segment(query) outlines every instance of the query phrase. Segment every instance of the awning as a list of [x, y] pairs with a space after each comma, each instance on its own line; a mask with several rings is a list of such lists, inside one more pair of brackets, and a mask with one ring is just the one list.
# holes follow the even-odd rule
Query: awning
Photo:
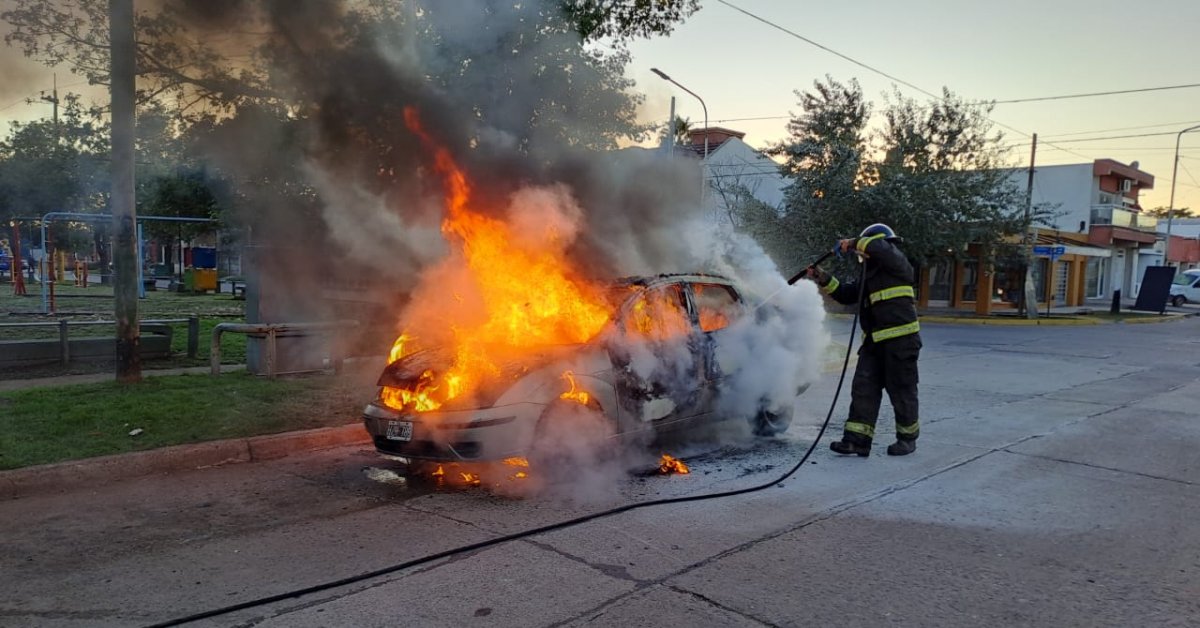
[[1091, 257], [1112, 257], [1111, 250], [1098, 247], [1088, 246], [1065, 246], [1065, 254], [1070, 254]]

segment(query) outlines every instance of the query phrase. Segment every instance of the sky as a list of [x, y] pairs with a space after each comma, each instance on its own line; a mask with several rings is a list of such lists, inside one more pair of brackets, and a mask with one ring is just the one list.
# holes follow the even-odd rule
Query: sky
[[[1200, 22], [1200, 2], [1193, 0], [1143, 0], [1137, 3], [1102, 0], [1011, 0], [1001, 3], [972, 0], [860, 0], [856, 2], [785, 0], [726, 0], [736, 6], [875, 69], [930, 92], [939, 93], [944, 85], [966, 99], [1005, 100], [1200, 83], [1200, 48], [1193, 33]], [[704, 118], [697, 100], [650, 73], [655, 66], [702, 97], [707, 104], [710, 124], [745, 131], [747, 142], [761, 148], [785, 138], [786, 115], [798, 111], [794, 90], [804, 90], [827, 74], [840, 81], [858, 79], [867, 98], [880, 106], [895, 85], [907, 96], [924, 99], [925, 95], [739, 12], [718, 0], [702, 0], [702, 9], [668, 36], [634, 42], [628, 72], [647, 99], [642, 111], [647, 120], [667, 120], [671, 95], [677, 97], [677, 112], [701, 127]], [[1039, 133], [1037, 165], [1084, 163], [1106, 157], [1125, 163], [1135, 161], [1155, 178], [1155, 187], [1139, 200], [1144, 208], [1168, 206], [1176, 132], [1200, 122], [1200, 87], [1098, 97], [997, 105], [990, 117], [1005, 126], [1006, 143], [1015, 145], [1008, 156], [1013, 166], [1029, 166], [1029, 133]], [[51, 89], [53, 70], [19, 57], [19, 51], [0, 44], [4, 73], [0, 80], [0, 123], [49, 115], [51, 105], [35, 100], [41, 90]], [[1183, 136], [1175, 206], [1200, 209], [1200, 130]], [[102, 98], [104, 92], [81, 84], [81, 79], [60, 68], [58, 85]], [[1086, 141], [1090, 138], [1143, 134], [1150, 136]]]
[[[1195, 0], [1144, 0], [1137, 2], [1102, 0], [1011, 0], [1002, 3], [973, 0], [861, 0], [854, 2], [783, 0], [727, 0], [734, 5], [891, 76], [936, 94], [945, 86], [968, 100], [1007, 100], [1200, 83], [1200, 50], [1194, 30], [1200, 25], [1200, 3]], [[704, 114], [695, 98], [650, 73], [655, 66], [705, 100], [710, 124], [746, 132], [745, 141], [760, 148], [786, 137], [786, 119], [738, 120], [744, 118], [777, 117], [800, 111], [793, 90], [805, 90], [827, 74], [842, 82], [857, 78], [867, 99], [879, 106], [896, 85], [904, 95], [922, 100], [927, 96], [745, 15], [716, 0], [703, 0], [702, 9], [667, 37], [635, 42], [628, 71], [647, 96], [645, 112], [667, 120], [671, 95], [677, 97], [676, 112], [702, 127]], [[1127, 163], [1138, 160], [1141, 169], [1155, 176], [1155, 187], [1138, 200], [1143, 208], [1168, 206], [1176, 133], [1200, 122], [1200, 87], [1088, 98], [997, 105], [990, 117], [1021, 132], [1000, 128], [1014, 147], [1008, 156], [1014, 166], [1029, 167], [1029, 133], [1039, 134], [1037, 165], [1087, 163], [1099, 157]], [[1200, 129], [1183, 136], [1175, 206], [1200, 209]], [[1089, 141], [1083, 139], [1148, 133], [1161, 134], [1145, 137]]]

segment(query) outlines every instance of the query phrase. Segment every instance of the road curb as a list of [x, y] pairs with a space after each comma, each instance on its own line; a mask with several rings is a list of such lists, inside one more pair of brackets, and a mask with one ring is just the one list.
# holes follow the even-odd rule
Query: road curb
[[82, 485], [94, 486], [157, 474], [235, 463], [262, 461], [282, 458], [292, 454], [354, 444], [366, 444], [370, 439], [360, 423], [349, 425], [235, 439], [181, 445], [143, 451], [28, 467], [0, 472], [0, 500], [9, 500], [50, 492], [59, 492]]
[[946, 324], [1007, 326], [1089, 326], [1105, 324], [1105, 322], [1095, 319], [1084, 319], [1080, 318], [1072, 319], [1015, 319], [959, 317], [947, 316], [928, 315], [919, 317], [921, 322]]

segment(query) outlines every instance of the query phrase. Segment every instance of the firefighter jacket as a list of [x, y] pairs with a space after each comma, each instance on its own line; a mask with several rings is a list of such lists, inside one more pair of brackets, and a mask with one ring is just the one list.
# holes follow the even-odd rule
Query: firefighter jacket
[[[920, 330], [915, 304], [914, 269], [902, 252], [892, 243], [884, 239], [883, 233], [856, 240], [855, 250], [865, 258], [865, 287], [862, 291], [860, 305], [860, 324], [864, 333], [864, 344], [885, 342], [889, 340], [916, 335]], [[834, 276], [821, 288], [840, 304], [853, 305], [859, 297], [859, 281], [840, 283]]]

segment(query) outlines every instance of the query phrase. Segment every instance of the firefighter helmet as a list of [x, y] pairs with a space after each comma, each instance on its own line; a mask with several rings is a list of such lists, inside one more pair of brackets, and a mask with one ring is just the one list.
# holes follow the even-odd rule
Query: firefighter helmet
[[902, 238], [896, 235], [893, 229], [887, 225], [882, 223], [875, 223], [865, 228], [858, 237], [863, 238], [883, 234], [885, 240], [889, 241], [902, 242]]

